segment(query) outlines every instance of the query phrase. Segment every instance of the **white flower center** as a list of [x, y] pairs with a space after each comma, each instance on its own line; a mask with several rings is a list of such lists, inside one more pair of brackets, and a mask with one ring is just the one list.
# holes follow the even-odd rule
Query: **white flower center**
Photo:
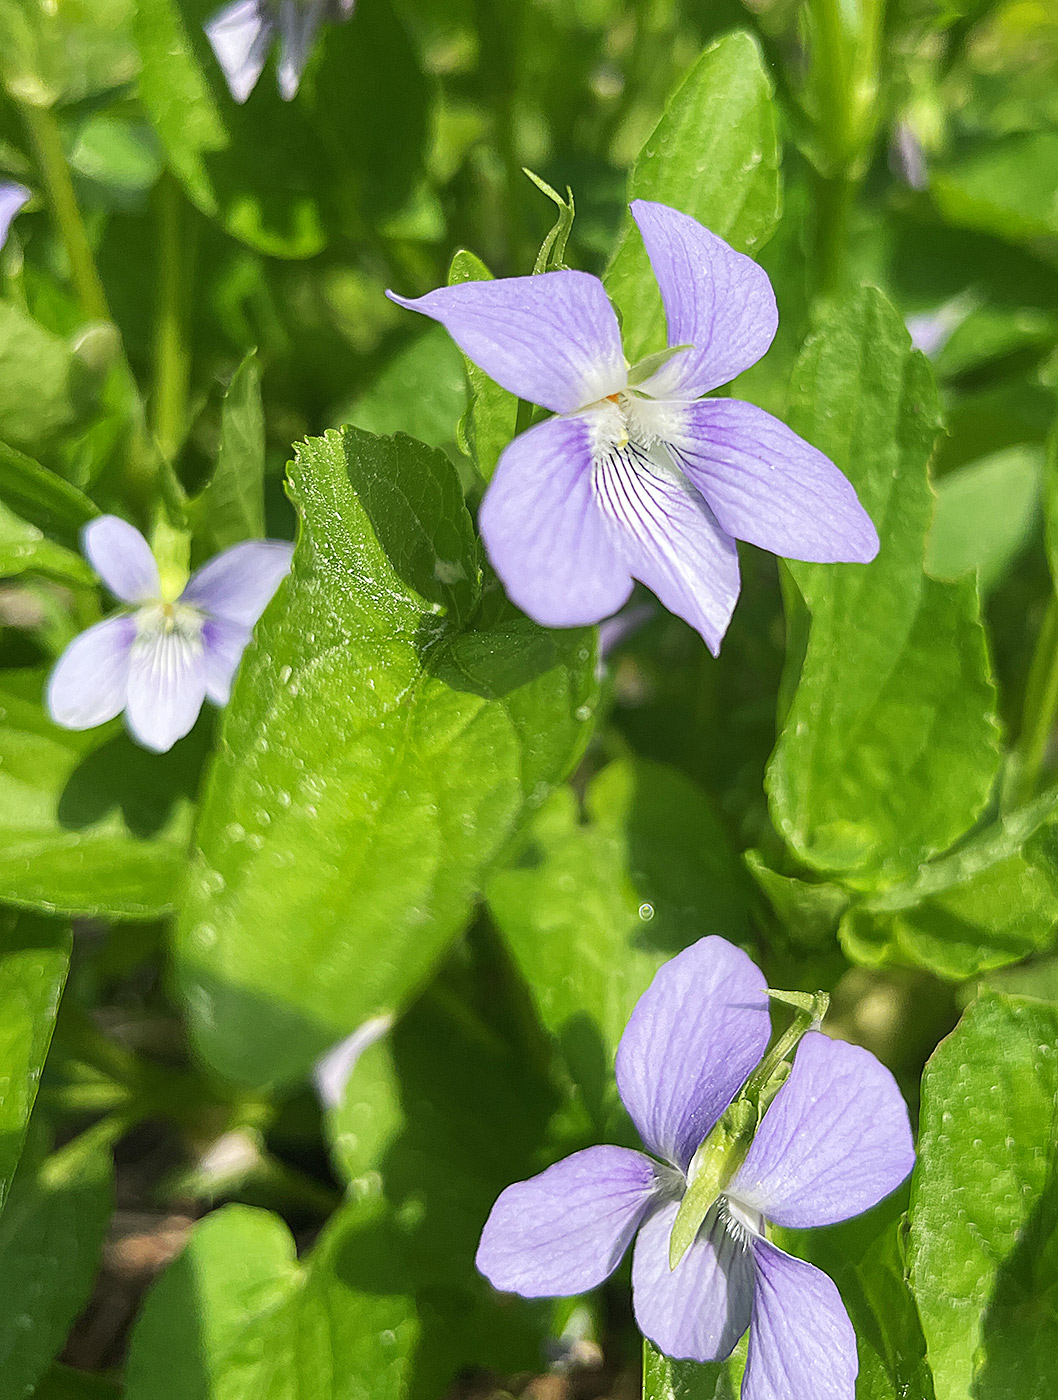
[[202, 650], [202, 633], [206, 617], [197, 609], [187, 604], [157, 600], [141, 606], [134, 614], [137, 632], [135, 647], [153, 646], [161, 637], [172, 638], [174, 642], [189, 647], [196, 653]]

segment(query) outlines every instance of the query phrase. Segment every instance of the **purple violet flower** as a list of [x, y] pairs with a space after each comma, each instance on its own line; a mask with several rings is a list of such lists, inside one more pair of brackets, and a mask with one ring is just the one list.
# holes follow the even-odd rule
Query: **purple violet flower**
[[[530, 1297], [574, 1295], [596, 1288], [612, 1273], [635, 1236], [632, 1276], [634, 1310], [640, 1330], [666, 1355], [703, 1362], [724, 1359], [751, 1327], [743, 1400], [853, 1400], [857, 1363], [855, 1334], [834, 1283], [818, 1269], [782, 1251], [767, 1238], [766, 1221], [793, 1228], [822, 1226], [849, 1218], [876, 1204], [905, 1179], [915, 1160], [907, 1111], [893, 1076], [869, 1052], [810, 1029], [800, 1042], [792, 1068], [750, 1139], [757, 1114], [727, 1157], [714, 1151], [740, 1090], [761, 1059], [770, 1038], [768, 1000], [763, 975], [744, 953], [720, 937], [703, 938], [662, 967], [632, 1013], [617, 1050], [616, 1075], [620, 1096], [651, 1156], [624, 1147], [595, 1145], [502, 1192], [483, 1229], [476, 1265], [496, 1288]], [[670, 1237], [686, 1195], [706, 1171], [717, 1193], [673, 1268]]]
[[135, 740], [151, 750], [164, 752], [191, 729], [207, 696], [217, 705], [226, 704], [235, 672], [255, 624], [290, 567], [293, 546], [277, 540], [247, 540], [221, 552], [194, 573], [182, 591], [164, 590], [155, 558], [146, 540], [135, 527], [114, 515], [102, 515], [82, 530], [82, 551], [113, 594], [133, 608], [92, 626], [68, 645], [53, 670], [47, 689], [47, 708], [54, 722], [76, 731], [97, 726], [125, 711], [126, 723]]
[[273, 44], [278, 42], [277, 82], [281, 97], [289, 102], [296, 94], [319, 29], [324, 22], [343, 22], [351, 16], [356, 0], [236, 0], [215, 13], [204, 25], [204, 30], [235, 102], [242, 103], [247, 100], [261, 75]]
[[464, 353], [505, 388], [557, 415], [520, 435], [505, 451], [482, 504], [479, 525], [493, 563], [513, 601], [543, 626], [593, 624], [619, 611], [637, 578], [698, 631], [716, 655], [741, 586], [735, 538], [786, 557], [821, 562], [869, 562], [878, 551], [877, 533], [848, 481], [829, 459], [764, 410], [742, 401], [701, 398], [752, 365], [767, 351], [778, 325], [775, 301], [766, 272], [690, 217], [659, 203], [635, 200], [630, 207], [645, 243], [666, 311], [670, 349], [629, 370], [622, 351], [618, 321], [599, 279], [570, 270], [445, 287], [413, 300], [388, 293], [395, 302], [442, 322]]
[[30, 191], [17, 183], [0, 181], [0, 250], [4, 246], [12, 223], [15, 217], [30, 198]]

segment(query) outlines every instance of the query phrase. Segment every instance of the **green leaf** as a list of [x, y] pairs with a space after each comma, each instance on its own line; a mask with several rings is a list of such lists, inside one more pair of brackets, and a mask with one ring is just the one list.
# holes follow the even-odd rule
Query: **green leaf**
[[674, 1360], [661, 1353], [645, 1338], [643, 1344], [643, 1400], [737, 1400], [740, 1393], [740, 1372], [745, 1360], [745, 1340], [741, 1343], [737, 1354], [728, 1361], [703, 1364], [685, 1360]]
[[1050, 947], [1058, 917], [1058, 853], [1054, 826], [1055, 794], [1050, 793], [980, 832], [952, 854], [929, 863], [912, 879], [866, 899], [847, 913], [838, 934], [847, 953], [854, 961], [874, 966], [911, 963], [953, 980], [974, 977]]
[[[131, 1339], [125, 1394], [131, 1400], [317, 1400], [404, 1400], [404, 1384], [421, 1330], [412, 1303], [400, 1290], [390, 1291], [401, 1264], [371, 1240], [371, 1227], [380, 1207], [371, 1202], [352, 1203], [336, 1215], [304, 1267], [299, 1264], [293, 1239], [283, 1221], [266, 1211], [233, 1204], [210, 1214], [194, 1228], [186, 1248], [151, 1287]], [[360, 1253], [342, 1248], [346, 1233], [355, 1229]]]
[[96, 579], [94, 572], [81, 556], [47, 538], [42, 531], [17, 515], [0, 502], [0, 578], [8, 578], [30, 571], [42, 573], [69, 584], [95, 587]]
[[443, 326], [434, 325], [397, 353], [366, 392], [335, 418], [339, 421], [379, 435], [402, 431], [430, 446], [441, 448], [455, 443], [459, 421], [467, 406], [467, 385], [463, 357]]
[[585, 796], [586, 820], [582, 821], [576, 796], [568, 787], [556, 792], [531, 825], [529, 842], [518, 861], [492, 878], [486, 890], [490, 909], [525, 979], [542, 1023], [557, 1041], [574, 1082], [579, 1085], [600, 1133], [617, 1107], [611, 1065], [631, 1010], [662, 963], [709, 931], [737, 940], [750, 936], [744, 877], [706, 794], [678, 770], [643, 760], [612, 763], [594, 779]]
[[0, 1266], [5, 1282], [0, 1322], [0, 1395], [6, 1400], [38, 1393], [34, 1387], [66, 1342], [69, 1329], [89, 1299], [113, 1205], [113, 1173], [110, 1152], [90, 1131], [36, 1166], [24, 1158], [0, 1222]]
[[0, 683], [0, 703], [5, 719], [0, 729], [0, 899], [25, 907], [80, 916], [154, 917], [173, 908], [185, 868], [197, 771], [202, 751], [202, 730], [167, 755], [147, 754], [112, 725], [86, 732], [70, 732], [50, 722], [41, 707], [42, 676], [34, 672], [5, 672]]
[[57, 1363], [47, 1373], [33, 1392], [33, 1400], [120, 1400], [121, 1390], [116, 1380], [96, 1373], [83, 1372]]
[[73, 354], [66, 342], [40, 325], [15, 303], [0, 300], [0, 440], [23, 452], [46, 450], [77, 416], [72, 387]]
[[219, 219], [228, 232], [269, 256], [308, 258], [323, 250], [331, 229], [355, 226], [370, 202], [373, 218], [396, 209], [412, 190], [425, 127], [425, 87], [408, 40], [389, 5], [377, 0], [345, 24], [323, 26], [298, 97], [283, 103], [276, 90], [274, 67], [269, 64], [248, 101], [240, 106], [231, 98], [201, 25], [217, 9], [211, 0], [145, 0], [135, 7], [134, 31], [142, 62], [138, 94], [175, 170], [193, 203], [208, 216]]
[[264, 502], [265, 428], [261, 394], [261, 375], [255, 352], [251, 351], [236, 370], [224, 398], [217, 463], [209, 482], [193, 503], [192, 518], [210, 546], [208, 552], [218, 552], [246, 539], [261, 539], [265, 533]]
[[[466, 449], [486, 482], [490, 480], [502, 452], [515, 436], [518, 412], [518, 398], [497, 384], [468, 358], [463, 357], [470, 390], [470, 402], [462, 424]], [[449, 271], [448, 286], [474, 280], [492, 280], [492, 275], [484, 263], [464, 248], [455, 254]]]
[[927, 541], [926, 568], [933, 577], [951, 579], [976, 570], [982, 595], [986, 595], [1000, 582], [1015, 559], [1029, 543], [1038, 518], [1044, 452], [1038, 447], [1026, 445], [1005, 450], [968, 464], [942, 477], [937, 484], [936, 510]]
[[8, 444], [0, 441], [0, 498], [31, 523], [70, 542], [77, 540], [82, 526], [100, 513], [93, 502], [72, 484]]
[[745, 864], [781, 923], [793, 949], [806, 952], [820, 950], [833, 942], [841, 919], [850, 902], [849, 893], [840, 886], [826, 882], [812, 883], [776, 872], [769, 867], [760, 851], [750, 850], [745, 853]]
[[1058, 1113], [1058, 1006], [986, 994], [971, 1005], [954, 1031], [933, 1053], [923, 1077], [919, 1155], [912, 1186], [910, 1245], [911, 1275], [939, 1400], [1048, 1400], [1058, 1388], [1058, 1312], [1054, 1283], [1058, 1261], [1058, 1180], [1055, 1153]]
[[[694, 217], [741, 252], [757, 251], [765, 244], [778, 223], [781, 204], [778, 137], [772, 87], [756, 40], [745, 31], [731, 33], [707, 48], [670, 99], [660, 121], [636, 159], [629, 181], [628, 197], [664, 202]], [[622, 315], [625, 353], [631, 362], [665, 345], [664, 318], [660, 297], [643, 244], [629, 217], [623, 236], [605, 279], [608, 291]]]
[[70, 932], [58, 925], [30, 915], [15, 916], [6, 912], [0, 925], [0, 1120], [0, 1208], [4, 1204], [18, 1161], [53, 1029], [70, 957]]
[[1054, 193], [1058, 183], [1058, 131], [1018, 132], [997, 139], [991, 135], [931, 173], [930, 190], [943, 215], [953, 224], [994, 234], [1015, 241], [1052, 237], [1058, 232], [1058, 204]]
[[351, 429], [300, 445], [289, 479], [302, 522], [291, 579], [263, 622], [242, 666], [203, 803], [196, 862], [177, 939], [179, 977], [201, 1051], [221, 1073], [259, 1083], [299, 1075], [330, 1045], [369, 1017], [405, 1005], [468, 919], [473, 897], [523, 820], [568, 772], [588, 741], [596, 694], [590, 633], [545, 632], [512, 610], [492, 581], [481, 584], [479, 550], [454, 469], [446, 457], [407, 438], [383, 439]]
[[[910, 875], [926, 857], [945, 849], [973, 824], [987, 798], [999, 761], [994, 695], [974, 580], [940, 584], [923, 573], [925, 540], [933, 505], [926, 469], [940, 420], [928, 362], [911, 348], [904, 325], [880, 292], [868, 288], [829, 313], [806, 345], [794, 373], [790, 426], [829, 455], [851, 480], [880, 533], [881, 553], [871, 565], [787, 564], [789, 645], [784, 690], [796, 689], [766, 777], [772, 817], [779, 832], [801, 860], [818, 869], [867, 886]], [[799, 635], [810, 618], [806, 644]]]

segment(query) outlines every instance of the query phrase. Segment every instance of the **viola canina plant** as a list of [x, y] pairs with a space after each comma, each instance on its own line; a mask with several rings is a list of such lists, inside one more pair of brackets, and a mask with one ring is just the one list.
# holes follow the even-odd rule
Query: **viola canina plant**
[[124, 712], [129, 731], [144, 746], [162, 753], [190, 731], [207, 697], [219, 707], [227, 703], [234, 674], [257, 621], [289, 569], [292, 547], [278, 540], [245, 541], [215, 556], [183, 583], [164, 582], [150, 547], [137, 528], [115, 516], [102, 516], [83, 530], [84, 554], [109, 590], [130, 609], [91, 627], [67, 646], [50, 677], [47, 693], [48, 712], [57, 723], [71, 729], [90, 729]]
[[277, 46], [277, 82], [281, 97], [289, 102], [295, 95], [322, 24], [347, 20], [353, 12], [355, 0], [235, 0], [210, 18], [203, 27], [235, 102], [244, 103], [257, 84], [273, 46]]
[[636, 1320], [644, 1335], [670, 1356], [704, 1362], [725, 1359], [749, 1326], [750, 1342], [742, 1393], [746, 1400], [852, 1400], [857, 1369], [855, 1334], [835, 1285], [820, 1270], [780, 1250], [767, 1237], [768, 1222], [791, 1228], [830, 1225], [865, 1211], [895, 1189], [912, 1170], [914, 1154], [906, 1106], [892, 1075], [869, 1052], [803, 1027], [792, 1069], [785, 1062], [791, 1035], [764, 1058], [771, 1030], [763, 975], [743, 952], [720, 937], [705, 937], [661, 968], [629, 1019], [617, 1053], [616, 1072], [620, 1096], [650, 1155], [613, 1145], [587, 1148], [503, 1192], [488, 1218], [477, 1254], [477, 1266], [497, 1288], [530, 1297], [575, 1295], [597, 1287], [614, 1271], [634, 1237], [632, 1284]]
[[741, 588], [735, 539], [799, 560], [869, 562], [878, 551], [878, 534], [846, 478], [825, 456], [764, 410], [736, 400], [702, 398], [760, 360], [778, 328], [775, 299], [766, 273], [695, 220], [662, 204], [636, 199], [630, 207], [648, 252], [667, 315], [669, 351], [630, 368], [623, 357], [618, 321], [600, 280], [583, 272], [567, 271], [450, 286], [413, 300], [388, 293], [395, 301], [441, 322], [464, 352], [503, 387], [557, 415], [522, 434], [506, 449], [481, 507], [480, 528], [493, 563], [513, 600], [535, 620], [550, 627], [596, 623], [620, 610], [638, 579], [697, 630], [716, 655]]

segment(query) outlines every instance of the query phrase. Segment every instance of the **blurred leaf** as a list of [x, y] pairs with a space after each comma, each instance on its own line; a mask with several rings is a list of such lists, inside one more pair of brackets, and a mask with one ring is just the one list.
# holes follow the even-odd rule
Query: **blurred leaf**
[[44, 530], [57, 535], [67, 542], [77, 542], [81, 527], [100, 512], [94, 503], [76, 487], [28, 456], [0, 440], [0, 497], [28, 521]]
[[[465, 437], [465, 447], [485, 482], [491, 479], [501, 454], [515, 435], [518, 410], [518, 398], [497, 384], [468, 358], [463, 358], [470, 389], [470, 402], [461, 424]], [[473, 254], [464, 249], [455, 254], [449, 271], [448, 286], [474, 280], [492, 280], [492, 276], [485, 264]]]
[[519, 859], [492, 879], [487, 888], [488, 903], [524, 977], [542, 1023], [557, 1040], [571, 1076], [581, 1090], [600, 1134], [616, 1104], [612, 1070], [617, 1046], [634, 1005], [663, 961], [706, 934], [719, 933], [737, 941], [751, 936], [744, 877], [706, 794], [678, 770], [644, 760], [613, 763], [594, 779], [585, 796], [586, 820], [582, 821], [575, 794], [567, 787], [556, 792], [531, 824], [529, 842]]
[[0, 440], [23, 452], [38, 452], [53, 445], [58, 434], [71, 425], [77, 416], [72, 388], [73, 354], [66, 342], [40, 325], [15, 304], [0, 300]]
[[50, 540], [38, 529], [11, 511], [0, 500], [0, 578], [9, 578], [31, 570], [46, 574], [66, 583], [95, 586], [96, 578], [94, 572], [81, 556]]
[[1058, 1387], [1058, 1317], [1054, 1281], [1058, 1264], [1058, 1180], [1055, 1145], [1058, 1122], [1058, 1007], [1041, 1002], [986, 995], [971, 1005], [954, 1031], [933, 1053], [923, 1078], [919, 1155], [912, 1186], [910, 1249], [911, 1274], [939, 1400], [1048, 1400]]
[[125, 1394], [128, 1400], [244, 1400], [403, 1400], [405, 1375], [420, 1332], [411, 1299], [387, 1289], [396, 1262], [372, 1248], [368, 1228], [358, 1263], [370, 1282], [359, 1289], [328, 1257], [328, 1240], [335, 1240], [353, 1216], [368, 1226], [373, 1206], [352, 1203], [338, 1214], [304, 1266], [298, 1262], [294, 1240], [282, 1220], [268, 1212], [240, 1205], [226, 1206], [197, 1223], [184, 1250], [151, 1287], [133, 1333], [129, 1353]]
[[1015, 241], [1054, 236], [1058, 231], [1058, 131], [1019, 133], [998, 139], [989, 138], [931, 173], [930, 189], [934, 199], [946, 218], [958, 226], [979, 229]]
[[1056, 814], [1055, 793], [1049, 793], [979, 833], [954, 853], [924, 865], [912, 880], [890, 888], [854, 907], [843, 920], [839, 937], [852, 960], [877, 967], [890, 963], [912, 963], [954, 980], [968, 978], [1018, 960], [1051, 945], [1058, 920], [1058, 847], [1052, 822]]
[[0, 1400], [20, 1400], [31, 1393], [47, 1368], [64, 1346], [69, 1329], [88, 1300], [93, 1285], [113, 1204], [113, 1171], [109, 1149], [88, 1132], [36, 1166], [24, 1158], [0, 1222], [0, 1269], [5, 1280], [3, 1306], [0, 1310]]
[[229, 232], [260, 251], [277, 257], [308, 258], [324, 249], [330, 228], [358, 230], [360, 221], [394, 209], [413, 191], [425, 125], [425, 86], [404, 32], [385, 0], [361, 7], [348, 24], [322, 26], [300, 93], [292, 103], [280, 100], [271, 61], [245, 105], [233, 102], [201, 26], [219, 8], [214, 0], [144, 0], [136, 6], [135, 31], [143, 66], [139, 86], [141, 100], [189, 197], [204, 214], [218, 218]]
[[[834, 308], [809, 340], [794, 372], [790, 425], [830, 456], [852, 481], [881, 535], [881, 553], [871, 565], [791, 563], [785, 566], [803, 601], [788, 597], [792, 641], [783, 686], [797, 686], [766, 777], [773, 822], [800, 859], [818, 870], [842, 874], [852, 883], [870, 884], [909, 875], [927, 856], [944, 849], [969, 828], [985, 803], [999, 762], [995, 702], [974, 580], [942, 585], [923, 573], [924, 545], [933, 503], [926, 469], [938, 426], [936, 396], [927, 362], [911, 348], [903, 324], [879, 292], [865, 288], [851, 303]], [[806, 607], [810, 624], [806, 643], [799, 639]]]
[[744, 857], [747, 867], [781, 923], [793, 946], [804, 951], [817, 950], [832, 942], [836, 935], [839, 923], [850, 902], [850, 893], [838, 885], [824, 882], [812, 883], [776, 872], [769, 867], [759, 851], [749, 850]]
[[192, 516], [199, 533], [208, 541], [207, 553], [219, 552], [245, 539], [259, 539], [265, 536], [264, 507], [265, 428], [261, 394], [261, 375], [255, 352], [251, 351], [236, 370], [224, 398], [217, 463], [209, 482], [193, 503]]
[[[760, 250], [778, 224], [781, 195], [778, 140], [772, 90], [756, 40], [747, 32], [734, 32], [707, 48], [670, 100], [663, 115], [635, 162], [629, 181], [628, 199], [641, 198], [665, 203], [693, 216], [741, 252]], [[632, 362], [664, 345], [664, 317], [659, 293], [642, 242], [630, 219], [605, 279], [608, 291], [622, 313], [625, 353]]]
[[525, 817], [569, 771], [589, 737], [596, 690], [590, 633], [542, 631], [509, 608], [495, 583], [480, 584], [480, 555], [454, 469], [445, 456], [401, 436], [389, 440], [349, 429], [301, 445], [289, 472], [301, 524], [292, 577], [261, 626], [241, 669], [206, 794], [198, 837], [199, 852], [177, 941], [179, 977], [199, 1046], [215, 1070], [260, 1084], [299, 1075], [336, 1040], [370, 1017], [405, 1005], [468, 918], [474, 893]]
[[185, 868], [201, 742], [195, 737], [166, 755], [146, 754], [112, 725], [88, 732], [71, 732], [51, 723], [41, 708], [42, 677], [36, 672], [8, 672], [0, 679], [0, 704], [5, 722], [0, 727], [0, 900], [45, 911], [81, 916], [152, 917], [172, 909]]
[[1050, 432], [1046, 447], [1043, 469], [1043, 487], [1044, 539], [1052, 585], [1058, 592], [1058, 421]]
[[926, 569], [935, 577], [949, 579], [976, 570], [982, 595], [986, 595], [1001, 580], [1014, 559], [1029, 543], [1039, 508], [1043, 452], [1031, 446], [1010, 448], [962, 467], [942, 477], [936, 485], [936, 508], [926, 547]]
[[33, 1400], [120, 1400], [121, 1391], [117, 1381], [108, 1376], [76, 1370], [67, 1366], [55, 1364], [49, 1370], [33, 1392]]
[[0, 1065], [2, 1069], [0, 1104], [0, 1208], [4, 1204], [18, 1161], [53, 1029], [70, 957], [70, 932], [61, 926], [32, 915], [16, 916], [6, 911], [0, 923]]
[[461, 353], [442, 326], [431, 326], [427, 331], [399, 350], [387, 364], [372, 385], [336, 417], [339, 423], [346, 423], [372, 433], [383, 435], [402, 431], [429, 446], [443, 448], [455, 444], [460, 417], [467, 408], [467, 384]]

